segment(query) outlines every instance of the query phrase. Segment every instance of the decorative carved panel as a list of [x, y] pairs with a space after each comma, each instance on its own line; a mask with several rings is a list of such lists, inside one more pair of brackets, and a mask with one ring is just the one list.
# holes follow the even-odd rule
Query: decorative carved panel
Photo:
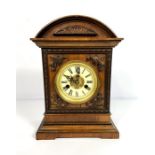
[[87, 106], [89, 107], [98, 108], [96, 109], [100, 108], [102, 109], [103, 108], [104, 110], [104, 98], [102, 94], [101, 93], [97, 93], [97, 94], [92, 100], [87, 103]]
[[50, 68], [51, 66], [51, 71], [56, 71], [56, 68], [63, 63], [63, 60], [66, 59], [64, 56], [60, 55], [56, 55], [52, 57], [51, 58], [51, 63]]
[[98, 68], [98, 71], [103, 71], [105, 67], [105, 56], [103, 55], [98, 55], [94, 56], [88, 56], [86, 60], [89, 61]]
[[86, 28], [86, 27], [79, 25], [72, 25], [74, 26], [70, 26], [64, 27], [64, 28], [59, 30], [54, 33], [55, 36], [76, 36], [74, 35], [78, 36], [76, 35], [81, 36], [96, 36], [97, 34], [94, 30]]
[[[105, 87], [108, 88], [109, 82], [103, 82], [97, 94], [93, 99], [86, 103], [79, 105], [70, 104], [66, 102], [63, 101], [57, 94], [54, 85], [54, 77], [52, 76], [55, 71], [56, 73], [58, 68], [64, 63], [71, 60], [81, 59], [81, 60], [90, 62], [91, 63], [98, 69], [99, 78], [101, 78], [100, 80], [105, 78], [104, 75], [109, 69], [104, 69], [104, 67], [102, 69], [102, 65], [104, 66], [106, 62], [107, 62], [106, 57], [107, 54], [109, 59], [109, 53], [111, 49], [64, 49], [43, 49], [43, 57], [47, 63], [44, 64], [44, 72], [46, 80], [45, 81], [45, 89], [46, 87], [45, 94], [46, 94], [45, 99], [49, 101], [46, 101], [46, 107], [47, 105], [46, 111], [50, 113], [71, 113], [69, 112], [76, 113], [101, 113], [108, 112], [109, 110], [107, 94], [108, 92], [109, 94], [108, 89], [104, 90]], [[68, 53], [72, 52], [76, 52], [80, 53], [84, 51], [86, 52], [93, 53], [91, 54], [87, 54], [80, 57], [79, 56], [78, 54], [71, 55]], [[61, 55], [59, 52], [62, 53], [63, 50], [64, 54], [66, 51], [66, 54]], [[92, 54], [95, 52], [99, 54]]]
[[57, 93], [54, 93], [52, 97], [51, 95], [51, 107], [50, 107], [52, 112], [57, 112], [55, 113], [60, 112], [61, 114], [61, 112], [65, 113], [70, 111], [71, 112], [79, 112], [77, 113], [86, 112], [101, 112], [105, 111], [104, 104], [104, 98], [102, 94], [98, 93], [97, 94], [93, 99], [88, 102], [84, 104], [78, 105], [70, 104], [64, 101], [59, 97]]

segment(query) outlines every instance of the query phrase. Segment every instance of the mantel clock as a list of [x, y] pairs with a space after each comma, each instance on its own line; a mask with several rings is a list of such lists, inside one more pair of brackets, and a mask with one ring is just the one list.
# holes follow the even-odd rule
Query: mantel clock
[[116, 46], [122, 39], [117, 37], [107, 26], [100, 22], [89, 17], [81, 16], [67, 16], [50, 23], [40, 30], [36, 37], [31, 39], [36, 45], [42, 49], [43, 68], [44, 76], [45, 104], [45, 112], [43, 120], [36, 134], [36, 139], [40, 140], [43, 139], [53, 139], [63, 137], [88, 137], [111, 138], [118, 138], [119, 134], [117, 129], [111, 119], [110, 110], [110, 80], [111, 70], [112, 48]]

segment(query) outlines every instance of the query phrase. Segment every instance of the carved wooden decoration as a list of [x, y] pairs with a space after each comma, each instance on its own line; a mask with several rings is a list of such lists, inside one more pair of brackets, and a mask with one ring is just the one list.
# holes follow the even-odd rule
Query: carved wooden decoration
[[92, 64], [96, 66], [97, 66], [97, 67], [99, 71], [103, 71], [105, 66], [105, 57], [100, 55], [96, 55], [98, 56], [89, 56], [87, 57], [87, 61], [91, 61]]
[[63, 101], [56, 92], [52, 97], [53, 103], [54, 101], [58, 110], [60, 108], [61, 109], [67, 106], [68, 104], [68, 103]]
[[104, 109], [104, 98], [102, 94], [101, 93], [97, 93], [97, 94], [92, 100], [87, 103], [87, 106], [93, 108]]
[[89, 29], [83, 26], [77, 25], [72, 25], [74, 26], [69, 26], [65, 27], [62, 29], [61, 29], [54, 33], [55, 36], [95, 36], [98, 34], [96, 32], [91, 29]]
[[[45, 101], [45, 111], [44, 118], [36, 134], [36, 139], [40, 140], [45, 139], [52, 139], [64, 137], [87, 137], [110, 138], [119, 138], [119, 133], [111, 119], [110, 106], [110, 85], [111, 71], [112, 49], [123, 39], [117, 37], [107, 26], [100, 22], [89, 17], [79, 16], [69, 16], [57, 20], [47, 25], [39, 31], [35, 38], [30, 38], [42, 51], [43, 65], [44, 79]], [[60, 85], [57, 84], [60, 79]], [[76, 66], [71, 66], [72, 63]], [[70, 67], [66, 67], [70, 65]]]
[[51, 57], [51, 71], [56, 71], [56, 68], [62, 64], [64, 60], [65, 59], [67, 59], [63, 56], [61, 55], [57, 55], [53, 57]]

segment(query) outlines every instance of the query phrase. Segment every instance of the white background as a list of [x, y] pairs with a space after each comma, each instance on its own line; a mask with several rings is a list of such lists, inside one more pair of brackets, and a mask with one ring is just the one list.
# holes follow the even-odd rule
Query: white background
[[[155, 7], [154, 0], [95, 0], [46, 0], [42, 1], [34, 0], [28, 0], [24, 1], [14, 0], [13, 3], [7, 2], [2, 10], [7, 7], [8, 12], [2, 15], [4, 15], [5, 19], [2, 25], [6, 30], [1, 33], [5, 35], [9, 32], [6, 39], [7, 43], [2, 44], [3, 51], [7, 49], [10, 54], [9, 59], [7, 55], [2, 58], [5, 64], [5, 58], [8, 58], [6, 62], [9, 62], [7, 69], [11, 68], [11, 54], [16, 54], [16, 70], [17, 124], [17, 155], [27, 155], [36, 154], [41, 155], [45, 154], [62, 155], [80, 154], [81, 155], [88, 154], [92, 155], [111, 154], [109, 155], [117, 154], [121, 155], [126, 154], [155, 154], [153, 142], [155, 135], [155, 122], [154, 118], [155, 116], [154, 107], [155, 102], [154, 98], [155, 94], [154, 88], [155, 70], [155, 53]], [[39, 30], [45, 25], [55, 19], [67, 15], [73, 15], [75, 14], [84, 15], [94, 17], [107, 25], [116, 33], [118, 37], [123, 37], [125, 40], [120, 43], [114, 50], [113, 55], [112, 79], [111, 94], [111, 108], [113, 119], [119, 130], [121, 135], [119, 140], [83, 139], [57, 139], [53, 141], [36, 141], [34, 136], [42, 117], [44, 111], [43, 92], [42, 63], [40, 49], [28, 39], [34, 37]], [[8, 41], [12, 43], [11, 50], [9, 50]], [[7, 76], [11, 77], [11, 72], [9, 72]], [[8, 82], [12, 84], [10, 77]], [[8, 90], [9, 83], [6, 89]]]

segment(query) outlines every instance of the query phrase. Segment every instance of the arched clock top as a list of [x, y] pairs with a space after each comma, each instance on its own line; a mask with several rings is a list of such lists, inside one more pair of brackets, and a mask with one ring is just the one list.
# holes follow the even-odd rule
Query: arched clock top
[[104, 24], [95, 19], [89, 17], [83, 16], [67, 16], [54, 21], [48, 24], [43, 28], [42, 28], [36, 36], [36, 38], [51, 38], [55, 36], [72, 36], [76, 35], [83, 36], [95, 36], [110, 37], [115, 38], [117, 37], [111, 29], [109, 28]]
[[73, 43], [69, 46], [79, 46], [79, 42], [82, 43], [81, 46], [94, 46], [93, 43], [97, 42], [97, 46], [108, 47], [113, 47], [117, 45], [122, 39], [123, 38], [118, 38], [113, 31], [104, 24], [97, 20], [89, 17], [76, 15], [74, 16], [67, 16], [56, 20], [48, 24], [39, 31], [35, 38], [31, 38], [31, 40], [35, 42], [38, 46], [43, 48], [61, 46], [67, 46], [68, 43]]

